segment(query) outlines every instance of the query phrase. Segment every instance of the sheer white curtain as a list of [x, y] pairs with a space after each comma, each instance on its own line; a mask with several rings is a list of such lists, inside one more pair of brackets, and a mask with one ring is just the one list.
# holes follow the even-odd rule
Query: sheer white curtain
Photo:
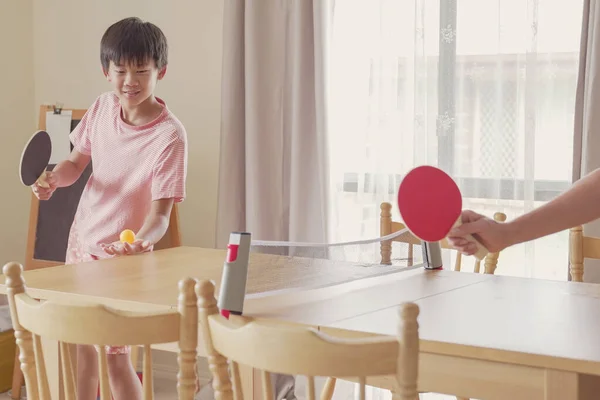
[[[437, 165], [457, 179], [465, 200], [463, 206], [490, 215], [499, 210], [513, 218], [551, 199], [571, 184], [574, 110], [582, 16], [582, 0], [337, 0], [333, 9], [327, 78], [328, 129], [330, 154], [330, 240], [348, 240], [379, 235], [379, 203], [390, 201], [397, 219], [396, 193], [401, 177], [410, 169], [421, 164]], [[537, 241], [507, 249], [501, 256], [497, 273], [565, 280], [567, 276], [568, 237], [566, 231]]]

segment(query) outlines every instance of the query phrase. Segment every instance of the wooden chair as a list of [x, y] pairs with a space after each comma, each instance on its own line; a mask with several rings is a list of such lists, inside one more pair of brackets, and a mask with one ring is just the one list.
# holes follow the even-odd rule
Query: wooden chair
[[[414, 253], [413, 247], [416, 245], [421, 245], [421, 241], [409, 232], [390, 240], [381, 242], [381, 264], [387, 265], [391, 265], [391, 255], [392, 241], [408, 243], [408, 251], [409, 265], [412, 265], [412, 260]], [[383, 202], [380, 206], [381, 211], [380, 218], [380, 234], [382, 237], [404, 229], [405, 225], [400, 222], [392, 221], [391, 214], [392, 205], [387, 202]], [[494, 274], [496, 269], [499, 256], [499, 252], [494, 253], [488, 253], [484, 260], [484, 274]], [[462, 265], [462, 253], [457, 251], [454, 268], [455, 271], [461, 271]], [[494, 221], [503, 222], [506, 220], [506, 214], [497, 211], [494, 215]], [[481, 260], [475, 260], [474, 265], [474, 273], [480, 273]], [[449, 244], [445, 238], [440, 243], [441, 249], [453, 249]]]
[[265, 400], [274, 399], [270, 373], [308, 376], [308, 400], [315, 400], [314, 376], [358, 377], [361, 389], [360, 398], [364, 400], [366, 376], [395, 375], [398, 389], [396, 394], [400, 400], [414, 400], [417, 395], [417, 387], [419, 352], [418, 318], [419, 308], [415, 303], [408, 303], [401, 306], [399, 333], [398, 337], [375, 337], [356, 339], [343, 339], [330, 336], [311, 328], [294, 325], [234, 316], [229, 320], [219, 314], [214, 295], [214, 284], [206, 279], [195, 284], [202, 337], [213, 379], [213, 387], [216, 399], [243, 399], [238, 365], [242, 364], [261, 370], [263, 391]]
[[66, 400], [76, 399], [75, 377], [70, 344], [96, 345], [99, 352], [99, 367], [101, 400], [111, 399], [108, 377], [105, 345], [141, 345], [144, 349], [144, 372], [143, 387], [144, 399], [153, 399], [151, 344], [179, 342], [178, 400], [193, 400], [196, 390], [196, 368], [198, 329], [198, 317], [194, 287], [195, 280], [188, 278], [179, 282], [178, 310], [143, 313], [117, 310], [99, 304], [70, 304], [51, 301], [39, 302], [28, 295], [22, 273], [23, 267], [15, 262], [4, 265], [8, 297], [15, 334], [21, 354], [20, 361], [26, 384], [28, 398], [50, 400], [49, 386], [41, 343], [42, 337], [58, 341], [61, 352], [61, 369]]
[[[182, 246], [179, 212], [178, 204], [174, 204], [171, 211], [168, 229], [163, 238], [155, 244], [154, 250], [158, 250]], [[28, 269], [34, 269], [60, 265], [60, 263], [56, 262], [41, 260], [33, 260], [33, 247], [39, 200], [32, 194], [32, 202], [29, 229], [28, 248], [28, 258], [30, 260]], [[17, 348], [15, 352], [15, 360], [12, 383], [12, 400], [20, 400], [21, 388], [24, 382], [23, 375], [19, 367], [19, 349]], [[133, 365], [137, 367], [139, 360], [139, 347], [132, 346], [130, 355]]]
[[585, 259], [600, 259], [600, 238], [596, 237], [586, 236], [583, 233], [583, 226], [579, 225], [570, 229], [569, 234], [569, 271], [572, 282], [583, 282], [584, 268], [584, 263]]

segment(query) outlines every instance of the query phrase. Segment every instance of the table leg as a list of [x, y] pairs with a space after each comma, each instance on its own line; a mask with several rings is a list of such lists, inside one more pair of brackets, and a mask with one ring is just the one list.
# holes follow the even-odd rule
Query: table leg
[[593, 375], [579, 374], [578, 377], [578, 400], [585, 400], [598, 399], [598, 395], [600, 392], [600, 376]]
[[578, 399], [578, 374], [553, 370], [546, 370], [544, 400], [555, 400]]
[[546, 370], [545, 387], [544, 400], [562, 400], [567, 399], [588, 400], [597, 399], [600, 392], [600, 376], [595, 376], [555, 370]]

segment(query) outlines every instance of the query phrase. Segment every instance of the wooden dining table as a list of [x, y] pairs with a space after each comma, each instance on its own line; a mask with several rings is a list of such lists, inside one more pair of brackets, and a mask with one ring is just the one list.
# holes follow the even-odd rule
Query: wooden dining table
[[[226, 256], [225, 250], [183, 246], [124, 257], [119, 257], [70, 265], [63, 265], [25, 271], [24, 276], [28, 294], [37, 299], [46, 300], [93, 302], [124, 310], [137, 311], [152, 311], [177, 308], [178, 282], [185, 277], [214, 280], [218, 294], [223, 266]], [[246, 289], [248, 303], [255, 296], [275, 295], [284, 290], [320, 287], [354, 280], [370, 276], [383, 276], [407, 268], [412, 260], [399, 254], [392, 266], [360, 262], [335, 261], [309, 257], [303, 257], [252, 252], [250, 256]], [[47, 369], [53, 399], [63, 399], [62, 389], [59, 384], [61, 372], [59, 366], [58, 343], [42, 338]], [[241, 371], [245, 390], [253, 392], [253, 371], [242, 367]], [[157, 349], [176, 352], [177, 348], [174, 343], [152, 346]], [[0, 294], [6, 294], [5, 277], [0, 274]], [[200, 346], [200, 355], [204, 349]]]
[[[479, 274], [403, 266], [367, 266], [354, 263], [253, 253], [250, 259], [247, 296], [244, 307], [245, 315], [314, 327], [329, 334], [347, 337], [397, 334], [398, 306], [404, 302], [416, 302], [420, 307], [420, 351], [419, 388], [421, 392], [445, 393], [474, 399], [555, 400], [600, 398], [600, 285]], [[28, 292], [35, 298], [92, 301], [132, 310], [150, 310], [176, 307], [177, 282], [186, 276], [214, 280], [218, 289], [225, 252], [221, 250], [183, 247], [145, 254], [25, 272]], [[393, 390], [393, 377], [375, 377], [367, 381], [372, 385]], [[244, 390], [254, 392], [252, 375], [245, 375]], [[160, 349], [175, 352], [176, 346], [167, 344]], [[5, 292], [4, 281], [0, 279], [0, 294]]]

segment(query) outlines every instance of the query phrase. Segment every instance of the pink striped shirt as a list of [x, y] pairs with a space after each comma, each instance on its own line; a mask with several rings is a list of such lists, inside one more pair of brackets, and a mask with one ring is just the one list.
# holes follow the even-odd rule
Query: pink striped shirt
[[118, 241], [121, 230], [130, 229], [136, 232], [141, 228], [154, 200], [172, 198], [179, 203], [186, 197], [185, 185], [187, 170], [187, 136], [184, 126], [169, 110], [164, 102], [157, 98], [164, 108], [156, 119], [142, 126], [133, 126], [125, 123], [121, 117], [121, 107], [117, 96], [112, 91], [99, 96], [70, 135], [74, 149], [85, 155], [91, 155], [93, 171], [83, 191], [75, 216], [72, 231], [84, 252], [99, 256], [106, 256], [100, 245]]

